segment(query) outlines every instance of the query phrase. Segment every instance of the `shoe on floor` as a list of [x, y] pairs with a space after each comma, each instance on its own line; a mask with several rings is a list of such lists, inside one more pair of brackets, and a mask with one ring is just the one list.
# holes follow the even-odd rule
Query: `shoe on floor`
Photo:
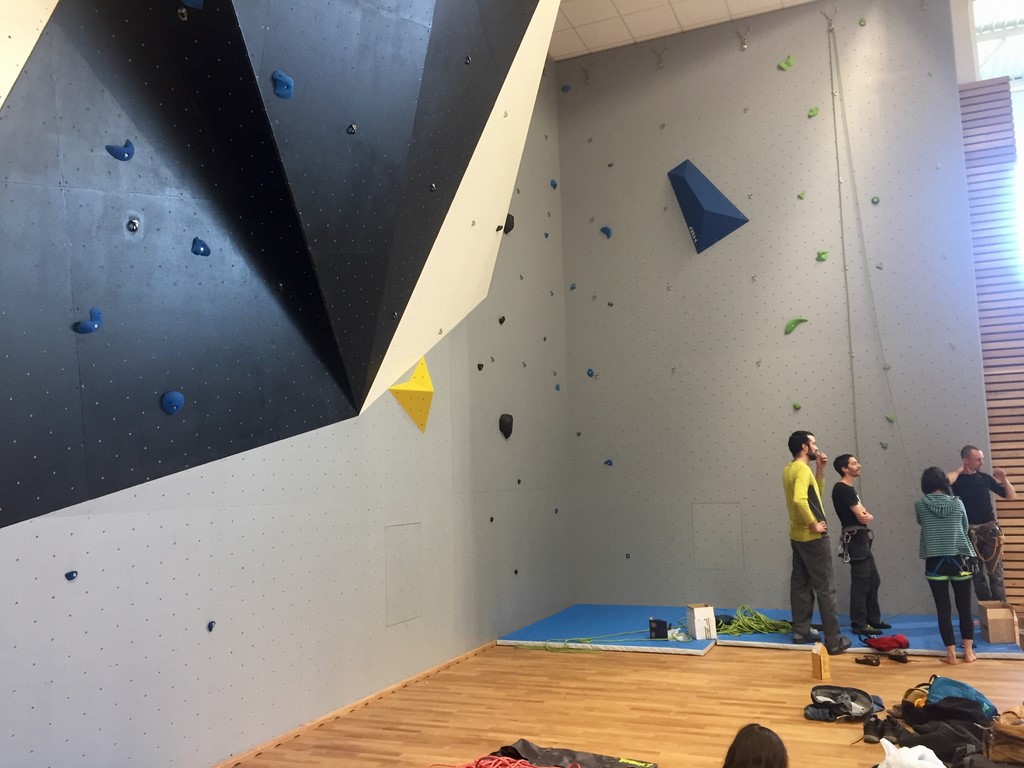
[[872, 714], [868, 719], [864, 721], [863, 730], [863, 740], [865, 743], [874, 744], [879, 742], [883, 735], [884, 720], [878, 718], [877, 715]]
[[812, 629], [808, 635], [801, 635], [794, 633], [792, 637], [792, 644], [808, 644], [815, 643], [820, 641], [820, 634]]
[[874, 622], [870, 622], [870, 626], [880, 629], [884, 630], [893, 628], [891, 624], [881, 619]]
[[855, 663], [864, 665], [875, 666], [880, 666], [880, 658], [876, 655], [866, 655], [855, 658]]
[[850, 648], [852, 644], [850, 639], [844, 636], [840, 636], [838, 642], [834, 645], [825, 647], [830, 656], [841, 654]]
[[871, 625], [852, 625], [852, 629], [854, 633], [860, 636], [879, 636], [883, 634], [881, 629]]

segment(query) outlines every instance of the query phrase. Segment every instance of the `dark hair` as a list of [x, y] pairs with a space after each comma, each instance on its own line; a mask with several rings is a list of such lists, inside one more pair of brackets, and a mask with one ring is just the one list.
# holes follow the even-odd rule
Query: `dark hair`
[[788, 445], [791, 454], [795, 457], [801, 453], [804, 445], [809, 443], [809, 439], [814, 433], [800, 430], [792, 433], [789, 438]]
[[970, 453], [974, 451], [980, 451], [980, 449], [972, 445], [966, 445], [961, 449], [960, 456], [963, 459], [967, 458]]
[[853, 455], [847, 453], [839, 456], [834, 460], [833, 465], [836, 471], [842, 476], [844, 475], [843, 470], [847, 467], [849, 462]]
[[952, 489], [945, 471], [938, 467], [933, 466], [924, 470], [921, 479], [921, 489], [923, 493], [928, 494], [938, 492], [949, 495], [953, 495]]
[[788, 768], [788, 754], [780, 737], [772, 730], [757, 724], [748, 724], [739, 730], [728, 750], [723, 768]]

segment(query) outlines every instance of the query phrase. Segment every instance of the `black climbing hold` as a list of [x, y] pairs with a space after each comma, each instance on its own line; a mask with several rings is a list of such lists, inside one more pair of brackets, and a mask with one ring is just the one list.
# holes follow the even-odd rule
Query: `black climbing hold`
[[106, 145], [105, 149], [111, 156], [120, 161], [127, 161], [133, 158], [135, 149], [131, 140], [126, 140], [123, 146], [113, 145], [114, 144]]
[[561, 90], [563, 93], [567, 93], [571, 90], [571, 86], [567, 84], [565, 84], [561, 86]]
[[482, 371], [484, 367], [484, 364], [482, 363], [478, 363], [477, 366], [478, 371]]
[[604, 462], [605, 465], [609, 466], [613, 466], [613, 461], [610, 459], [606, 459]]
[[503, 225], [498, 225], [496, 228], [496, 232], [500, 232], [504, 229]]
[[612, 307], [614, 306], [613, 302], [609, 301], [608, 303], [607, 301], [607, 305], [608, 307]]
[[206, 626], [208, 632], [212, 632], [215, 626], [216, 622], [211, 620]]
[[466, 65], [470, 65], [472, 63], [472, 59], [471, 56], [467, 55], [464, 60]]
[[99, 329], [103, 323], [103, 315], [101, 309], [94, 307], [89, 310], [90, 319], [87, 321], [80, 321], [75, 323], [74, 328], [75, 332], [82, 334], [87, 334], [92, 333]]
[[517, 484], [521, 484], [521, 479], [517, 479]]
[[494, 522], [494, 518], [492, 515], [490, 518], [490, 522], [492, 523]]
[[548, 232], [544, 232], [544, 235], [545, 239], [549, 238], [549, 234]]
[[625, 557], [627, 558], [625, 559], [630, 559], [630, 553], [626, 553]]
[[555, 389], [556, 391], [560, 391], [560, 384], [557, 384], [556, 382]]
[[506, 440], [510, 437], [513, 431], [513, 416], [504, 412], [499, 418], [498, 425], [499, 430]]
[[581, 436], [582, 433], [579, 431], [577, 431], [576, 434], [577, 437]]
[[576, 284], [574, 283], [573, 282], [570, 286], [570, 291], [572, 291], [576, 290]]
[[514, 575], [518, 575], [518, 569], [515, 569], [514, 571]]
[[161, 396], [161, 407], [164, 412], [169, 415], [173, 415], [179, 411], [184, 405], [185, 401], [183, 394], [179, 391], [168, 391]]
[[558, 508], [555, 508], [554, 513], [557, 514], [558, 514], [559, 510]]
[[294, 80], [281, 70], [275, 70], [272, 74], [273, 86], [274, 94], [280, 98], [285, 99], [289, 99], [293, 97], [294, 93]]
[[134, 217], [130, 217], [126, 223], [126, 227], [129, 232], [137, 232], [140, 226], [140, 220]]
[[356, 134], [358, 129], [356, 124], [352, 123], [347, 127], [346, 132], [350, 135]]
[[78, 576], [78, 572], [74, 570], [64, 573], [66, 580], [71, 581], [75, 580]]
[[498, 321], [500, 325], [503, 325], [506, 319], [505, 316], [500, 316], [502, 317], [499, 317]]
[[192, 240], [191, 251], [194, 255], [207, 256], [211, 255], [211, 250], [205, 241], [197, 237]]
[[588, 377], [593, 378], [595, 374], [594, 370], [592, 368], [588, 368], [586, 373]]
[[510, 233], [513, 229], [515, 224], [514, 217], [511, 213], [507, 214], [505, 223], [502, 229], [505, 234]]

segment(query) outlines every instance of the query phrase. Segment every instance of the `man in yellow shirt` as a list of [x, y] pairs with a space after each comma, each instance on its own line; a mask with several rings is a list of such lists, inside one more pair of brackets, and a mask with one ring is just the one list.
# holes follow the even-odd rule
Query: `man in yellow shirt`
[[[817, 448], [814, 435], [806, 431], [797, 431], [790, 435], [788, 445], [794, 460], [784, 468], [783, 480], [789, 517], [789, 534], [793, 556], [790, 592], [794, 643], [807, 643], [816, 641], [810, 625], [816, 598], [821, 616], [826, 648], [830, 655], [841, 654], [850, 647], [852, 641], [840, 634], [832, 566], [832, 553], [821, 499], [827, 456]], [[815, 473], [811, 473], [810, 464], [814, 461]]]

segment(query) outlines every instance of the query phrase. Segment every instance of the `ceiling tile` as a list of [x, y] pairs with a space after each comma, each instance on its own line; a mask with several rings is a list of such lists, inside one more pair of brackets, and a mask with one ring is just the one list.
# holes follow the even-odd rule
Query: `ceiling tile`
[[779, 10], [783, 7], [781, 0], [726, 0], [731, 17], [735, 19], [772, 11]]
[[633, 42], [632, 36], [622, 19], [617, 16], [611, 19], [576, 27], [577, 32], [584, 43], [589, 49], [594, 50], [606, 48], [617, 45], [629, 44]]
[[618, 18], [618, 12], [611, 0], [562, 0], [561, 9], [570, 23], [575, 27], [590, 24], [601, 21]]
[[674, 34], [680, 31], [680, 27], [672, 8], [667, 5], [623, 16], [624, 20], [633, 38], [638, 41]]
[[553, 33], [549, 47], [549, 54], [553, 59], [558, 60], [584, 54], [589, 51], [573, 28], [569, 29], [560, 31]]
[[560, 10], [557, 15], [555, 24], [553, 30], [556, 32], [571, 28], [571, 25]]
[[729, 12], [724, 0], [679, 0], [672, 3], [672, 7], [683, 30], [693, 29], [701, 26], [714, 24], [729, 20]]
[[642, 11], [644, 11], [659, 7], [670, 8], [670, 0], [613, 0], [614, 5], [616, 6], [620, 14], [624, 16]]

